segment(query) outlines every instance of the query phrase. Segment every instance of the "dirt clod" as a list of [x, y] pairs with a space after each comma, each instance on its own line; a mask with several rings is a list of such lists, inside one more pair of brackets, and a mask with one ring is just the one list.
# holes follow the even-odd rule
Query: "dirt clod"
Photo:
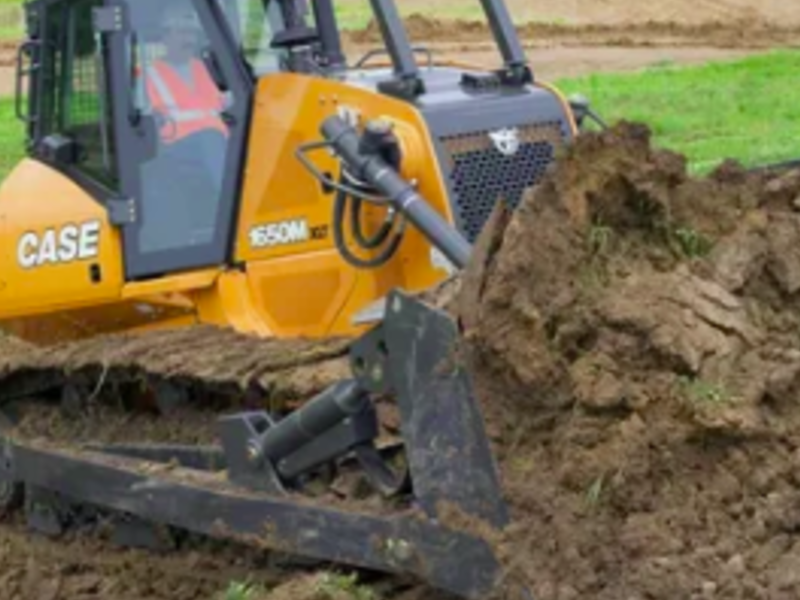
[[729, 162], [702, 180], [688, 176], [683, 157], [653, 148], [647, 128], [624, 123], [612, 130], [580, 138], [510, 219], [496, 219], [486, 253], [466, 276], [457, 310], [463, 310], [473, 370], [500, 461], [504, 488], [515, 517], [500, 546], [512, 581], [526, 585], [539, 600], [571, 598], [793, 598], [799, 594], [798, 547], [793, 534], [800, 523], [800, 472], [796, 466], [800, 450], [800, 259], [800, 218], [793, 205], [800, 192], [799, 174], [752, 174]]

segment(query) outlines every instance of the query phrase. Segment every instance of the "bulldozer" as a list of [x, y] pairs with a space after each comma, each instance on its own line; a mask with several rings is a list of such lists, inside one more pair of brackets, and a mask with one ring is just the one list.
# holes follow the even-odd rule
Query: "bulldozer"
[[[412, 46], [394, 0], [369, 0], [382, 45], [357, 60], [346, 58], [334, 0], [164, 0], [30, 0], [26, 5], [27, 38], [17, 56], [17, 115], [27, 130], [27, 155], [0, 185], [0, 326], [7, 336], [38, 348], [71, 348], [72, 355], [89, 352], [98, 338], [141, 347], [200, 327], [210, 332], [201, 346], [185, 349], [191, 359], [245, 339], [254, 350], [271, 340], [342, 341], [351, 374], [289, 408], [260, 400], [266, 389], [246, 389], [247, 403], [227, 402], [222, 413], [212, 412], [217, 434], [214, 444], [60, 443], [21, 433], [18, 426], [31, 403], [64, 411], [104, 388], [145, 390], [163, 419], [171, 398], [195, 407], [199, 374], [191, 387], [156, 374], [148, 381], [112, 380], [108, 368], [79, 383], [68, 367], [28, 365], [23, 352], [3, 371], [0, 402], [3, 420], [0, 468], [0, 514], [23, 508], [31, 527], [49, 533], [61, 533], [85, 514], [105, 514], [121, 525], [165, 526], [357, 568], [412, 576], [432, 586], [468, 598], [483, 597], [496, 587], [501, 572], [491, 543], [476, 531], [461, 530], [442, 515], [456, 513], [499, 530], [509, 519], [478, 401], [465, 366], [454, 357], [461, 333], [457, 321], [418, 297], [464, 268], [497, 201], [516, 208], [526, 190], [536, 185], [591, 111], [535, 77], [503, 0], [480, 0], [500, 54], [496, 71], [439, 60], [426, 47]], [[221, 101], [213, 115], [181, 105], [160, 83], [160, 105], [147, 78], [170, 56], [170, 8], [178, 7], [193, 30], [183, 40]], [[309, 488], [346, 466], [360, 473], [387, 507], [353, 504], [341, 509]], [[388, 398], [401, 417], [396, 441], [380, 445], [381, 420], [376, 406]], [[202, 117], [215, 126], [193, 130], [185, 124]], [[42, 383], [42, 370], [60, 377]]]

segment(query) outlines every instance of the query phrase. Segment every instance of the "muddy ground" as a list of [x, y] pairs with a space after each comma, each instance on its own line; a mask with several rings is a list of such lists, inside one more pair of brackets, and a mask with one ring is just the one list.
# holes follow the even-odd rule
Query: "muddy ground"
[[[529, 587], [537, 600], [793, 599], [800, 596], [800, 543], [797, 539], [800, 475], [796, 466], [800, 443], [798, 357], [800, 269], [799, 175], [769, 183], [726, 168], [703, 182], [688, 180], [681, 157], [653, 151], [643, 130], [627, 127], [602, 137], [587, 139], [496, 236], [492, 252], [476, 263], [461, 301], [476, 373], [515, 524], [497, 543], [512, 581]], [[660, 3], [535, 0], [535, 8], [557, 23], [564, 18], [580, 26], [530, 27], [522, 33], [538, 74], [547, 78], [605, 70], [633, 69], [665, 61], [700, 62], [800, 43], [800, 8], [789, 2], [767, 2], [754, 17], [750, 0], [683, 0]], [[255, 557], [241, 558], [203, 548], [165, 556], [118, 550], [99, 540], [49, 542], [14, 523], [0, 529], [0, 597], [12, 599], [79, 600], [180, 600], [217, 598], [230, 581], [251, 579], [277, 589], [264, 597], [279, 600], [329, 598], [342, 590], [322, 583], [318, 573], [287, 574]], [[418, 20], [411, 28], [416, 40], [427, 41], [446, 58], [493, 64], [496, 59], [483, 28]], [[373, 45], [368, 31], [347, 40], [357, 53]], [[8, 67], [0, 67], [0, 95], [10, 92], [13, 82]], [[13, 55], [7, 47], [0, 55], [2, 65]], [[414, 593], [431, 599], [435, 594], [414, 589]]]
[[[695, 64], [709, 61], [736, 58], [778, 47], [797, 47], [800, 43], [800, 20], [790, 19], [785, 21], [735, 18], [707, 22], [699, 21], [654, 21], [639, 18], [623, 23], [612, 20], [602, 20], [577, 26], [554, 23], [524, 25], [519, 28], [521, 39], [535, 71], [539, 77], [550, 80], [589, 73], [634, 70], [668, 62], [679, 64]], [[488, 29], [481, 23], [453, 23], [417, 15], [408, 19], [408, 28], [413, 42], [430, 48], [438, 59], [469, 62], [485, 67], [497, 67], [500, 59]], [[379, 35], [373, 27], [351, 34], [346, 37], [349, 54], [357, 56], [378, 44]]]
[[[560, 158], [545, 180], [512, 215], [498, 211], [478, 244], [475, 259], [446, 305], [465, 328], [465, 351], [479, 394], [512, 516], [510, 528], [490, 538], [506, 570], [501, 600], [518, 599], [521, 585], [537, 600], [793, 599], [800, 595], [798, 525], [800, 521], [800, 349], [800, 171], [754, 175], [728, 163], [703, 180], [689, 177], [684, 157], [652, 148], [648, 128], [624, 123], [609, 132], [584, 136]], [[276, 570], [266, 557], [189, 547], [184, 553], [161, 556], [117, 550], [102, 540], [79, 538], [60, 545], [30, 536], [13, 524], [0, 530], [0, 593], [3, 597], [66, 600], [113, 597], [152, 599], [213, 598], [228, 581], [250, 577], [276, 588], [262, 598], [306, 600], [371, 593], [324, 581], [325, 572]], [[439, 600], [438, 594], [416, 586], [403, 594]], [[393, 588], [379, 587], [386, 597], [400, 597]]]
[[116, 550], [107, 542], [78, 539], [67, 539], [55, 544], [41, 537], [33, 536], [20, 524], [4, 525], [0, 539], [0, 594], [7, 600], [78, 600], [101, 599], [128, 600], [174, 600], [178, 598], [214, 598], [233, 581], [253, 581], [265, 586], [275, 584], [278, 580], [280, 569], [267, 569], [244, 553], [238, 556], [229, 550], [223, 553], [207, 547], [190, 550], [182, 554], [158, 554], [128, 550]]
[[684, 157], [652, 149], [647, 127], [623, 124], [613, 131], [581, 139], [510, 219], [499, 219], [493, 235], [489, 230], [468, 276], [460, 307], [472, 353], [472, 364], [500, 458], [505, 490], [514, 512], [514, 523], [498, 546], [505, 555], [510, 579], [526, 584], [538, 600], [592, 598], [597, 600], [795, 598], [800, 594], [797, 529], [800, 492], [797, 466], [800, 438], [800, 171], [771, 176], [749, 174], [729, 163], [702, 181], [687, 177]]
[[[774, 1], [756, 3], [751, 0], [665, 0], [661, 2], [643, 3], [636, 0], [505, 0], [510, 10], [519, 21], [532, 20], [573, 25], [601, 24], [628, 24], [638, 22], [672, 22], [692, 24], [713, 22], [750, 21], [756, 20], [774, 23], [791, 23], [800, 24], [800, 10], [795, 3]], [[432, 12], [431, 5], [428, 0], [402, 0], [401, 6], [410, 12]], [[436, 0], [437, 10], [444, 11], [451, 7], [463, 8], [472, 5], [477, 6], [479, 0]], [[361, 0], [340, 0], [343, 5], [357, 3]]]

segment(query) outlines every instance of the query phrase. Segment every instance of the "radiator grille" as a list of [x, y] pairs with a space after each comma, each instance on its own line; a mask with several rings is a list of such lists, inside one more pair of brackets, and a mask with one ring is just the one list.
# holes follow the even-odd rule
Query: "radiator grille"
[[455, 198], [455, 210], [460, 218], [464, 235], [473, 243], [483, 228], [498, 200], [503, 200], [513, 209], [519, 205], [525, 190], [539, 183], [554, 158], [556, 149], [564, 142], [561, 125], [558, 121], [516, 127], [520, 144], [517, 152], [510, 156], [504, 155], [496, 146], [488, 130], [442, 138]]

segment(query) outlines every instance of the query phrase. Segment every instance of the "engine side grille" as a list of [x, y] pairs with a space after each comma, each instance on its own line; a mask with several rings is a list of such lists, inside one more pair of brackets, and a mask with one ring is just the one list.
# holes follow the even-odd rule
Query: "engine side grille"
[[496, 146], [488, 130], [442, 138], [453, 190], [455, 197], [454, 209], [458, 215], [465, 236], [472, 242], [476, 240], [489, 217], [497, 201], [503, 200], [514, 210], [520, 203], [525, 190], [539, 183], [548, 167], [554, 159], [556, 148], [563, 144], [563, 136], [560, 122], [547, 122], [516, 127], [520, 144], [517, 152], [510, 156], [504, 155]]

